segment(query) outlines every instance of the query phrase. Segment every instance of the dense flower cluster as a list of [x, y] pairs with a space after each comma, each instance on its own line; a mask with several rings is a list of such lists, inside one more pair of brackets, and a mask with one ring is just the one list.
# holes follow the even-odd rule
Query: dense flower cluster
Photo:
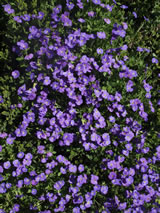
[[[144, 104], [136, 89], [136, 82], [139, 76], [139, 71], [132, 68], [128, 62], [130, 58], [126, 55], [120, 56], [121, 52], [125, 52], [128, 48], [127, 44], [112, 49], [112, 44], [119, 39], [124, 39], [127, 33], [128, 26], [127, 22], [113, 23], [114, 19], [110, 18], [101, 19], [108, 25], [114, 24], [109, 36], [106, 32], [100, 30], [95, 33], [84, 32], [81, 28], [75, 28], [75, 22], [70, 14], [75, 9], [83, 9], [86, 3], [78, 0], [74, 3], [67, 0], [65, 9], [61, 4], [54, 7], [50, 16], [50, 27], [39, 27], [37, 23], [45, 19], [45, 15], [42, 11], [37, 14], [25, 14], [21, 16], [14, 15], [13, 19], [18, 26], [29, 22], [28, 35], [16, 43], [12, 50], [17, 57], [22, 57], [25, 65], [25, 73], [22, 73], [21, 68], [12, 71], [11, 75], [19, 84], [17, 94], [23, 103], [32, 103], [29, 108], [23, 115], [21, 121], [14, 131], [7, 133], [1, 133], [0, 137], [6, 142], [6, 146], [16, 147], [16, 141], [23, 141], [33, 137], [33, 147], [29, 150], [17, 147], [18, 152], [14, 159], [0, 163], [0, 195], [9, 194], [15, 187], [18, 193], [14, 195], [16, 201], [10, 212], [21, 212], [23, 207], [23, 202], [29, 202], [28, 211], [35, 211], [48, 213], [55, 212], [71, 212], [75, 213], [86, 212], [114, 212], [114, 211], [127, 213], [136, 212], [160, 212], [160, 206], [156, 201], [160, 194], [160, 188], [159, 184], [160, 176], [154, 168], [155, 163], [160, 161], [160, 145], [154, 151], [146, 143], [147, 132], [143, 128], [142, 123], [148, 121], [148, 111], [155, 113], [154, 105], [151, 100], [153, 87], [145, 79], [141, 84], [145, 98]], [[94, 50], [98, 54], [94, 57], [81, 53], [80, 49], [93, 42], [104, 42], [109, 42], [111, 49], [105, 49], [100, 46]], [[92, 0], [92, 7], [99, 7], [111, 13], [116, 5], [115, 0], [111, 5], [102, 3], [98, 0]], [[120, 88], [111, 88], [105, 84], [115, 78]], [[15, 12], [9, 4], [3, 6], [6, 13], [11, 14]], [[89, 20], [95, 17], [96, 11], [88, 11]], [[147, 48], [136, 47], [138, 52], [150, 52]], [[86, 19], [80, 18], [75, 21], [86, 24]], [[20, 83], [21, 76], [25, 76], [25, 84]], [[151, 62], [157, 65], [158, 59], [152, 58]], [[0, 209], [0, 213], [9, 212], [7, 209]], [[124, 9], [128, 6], [122, 5], [118, 9]], [[0, 104], [5, 100], [0, 95]], [[17, 107], [22, 109], [22, 104], [18, 103]], [[129, 95], [127, 101], [124, 94]], [[60, 30], [65, 30], [65, 36]], [[4, 151], [0, 145], [0, 152]], [[42, 207], [39, 211], [39, 202]], [[137, 14], [133, 12], [135, 19]], [[124, 87], [120, 87], [121, 81]]]

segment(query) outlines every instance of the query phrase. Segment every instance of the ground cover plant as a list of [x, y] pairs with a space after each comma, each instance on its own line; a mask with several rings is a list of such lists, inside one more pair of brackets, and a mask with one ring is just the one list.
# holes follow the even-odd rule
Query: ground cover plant
[[160, 121], [159, 53], [160, 5], [159, 1], [146, 1], [83, 0], [22, 1], [24, 0], [7, 1], [3, 0], [0, 9], [1, 15], [0, 19], [1, 27], [0, 33], [1, 39], [0, 58], [1, 62], [0, 85], [0, 213], [30, 212], [49, 213], [55, 212], [74, 213], [144, 213], [160, 213]]

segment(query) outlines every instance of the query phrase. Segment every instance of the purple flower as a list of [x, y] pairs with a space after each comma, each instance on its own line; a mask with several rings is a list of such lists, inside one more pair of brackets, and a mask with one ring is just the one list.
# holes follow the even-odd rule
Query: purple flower
[[21, 131], [18, 127], [15, 131], [16, 137], [21, 137]]
[[91, 175], [91, 182], [93, 185], [97, 185], [98, 184], [97, 180], [98, 182], [99, 177], [95, 175]]
[[17, 44], [20, 48], [22, 50], [28, 49], [28, 43], [23, 40], [19, 40], [21, 41], [17, 42]]
[[14, 79], [18, 78], [20, 74], [18, 70], [14, 70], [12, 73], [12, 75]]
[[126, 144], [125, 146], [128, 151], [132, 151], [133, 148], [131, 144], [127, 143], [129, 144]]
[[14, 143], [12, 142], [16, 139], [13, 137], [9, 136], [6, 140], [7, 144], [11, 144], [10, 145]]
[[119, 6], [123, 9], [127, 9], [129, 7], [125, 5], [124, 5]]
[[6, 161], [8, 162], [4, 162], [3, 166], [5, 169], [9, 169], [11, 165], [10, 161]]
[[14, 16], [13, 20], [14, 18], [14, 22], [15, 21], [18, 23], [22, 23], [22, 21], [20, 17], [18, 16]]
[[146, 93], [145, 97], [148, 99], [152, 98], [151, 97], [151, 93], [147, 92], [149, 93]]
[[22, 159], [24, 156], [24, 152], [19, 152], [17, 155], [18, 158]]
[[132, 85], [133, 87], [133, 81], [129, 80], [126, 86], [126, 87], [127, 92], [132, 92], [133, 90]]
[[126, 30], [128, 27], [127, 23], [123, 22], [122, 25], [123, 25], [123, 29]]
[[131, 13], [133, 14], [136, 19], [137, 17], [137, 13], [135, 12]]
[[20, 205], [18, 204], [14, 204], [13, 209], [15, 212], [18, 212], [20, 207]]
[[17, 159], [13, 161], [13, 164], [15, 167], [19, 167], [20, 163], [21, 162]]
[[125, 50], [124, 51], [128, 49], [128, 46], [127, 45], [123, 45], [121, 48], [121, 50]]
[[103, 194], [107, 194], [108, 190], [108, 186], [101, 186], [101, 193]]
[[69, 171], [73, 173], [76, 173], [77, 171], [77, 166], [75, 165], [70, 164], [69, 167]]
[[97, 32], [97, 37], [101, 39], [105, 39], [106, 37], [106, 36], [105, 32]]
[[79, 172], [83, 172], [84, 171], [84, 167], [81, 163], [78, 167]]
[[62, 174], [66, 174], [67, 172], [65, 168], [63, 166], [62, 168], [61, 166], [60, 171]]
[[[0, 175], [0, 182], [4, 180], [2, 179], [4, 179], [2, 175]], [[1, 186], [0, 188], [0, 194], [1, 192]]]
[[86, 21], [84, 19], [80, 18], [78, 20], [80, 23], [84, 23]]
[[24, 59], [27, 60], [29, 60], [33, 58], [33, 54], [31, 53], [27, 55], [26, 55]]
[[108, 133], [103, 133], [102, 137], [104, 141], [109, 143], [110, 141], [110, 137]]
[[111, 180], [116, 179], [117, 176], [115, 172], [110, 172], [108, 176], [109, 179]]
[[63, 138], [64, 142], [68, 147], [73, 141], [73, 133], [64, 133]]
[[95, 14], [95, 12], [93, 11], [89, 11], [88, 14], [88, 16], [93, 17]]
[[4, 9], [4, 11], [8, 13], [9, 14], [10, 14], [14, 13], [14, 9], [11, 9], [11, 5], [9, 4], [5, 4], [7, 5], [3, 5]]
[[6, 188], [8, 188], [8, 189], [12, 187], [12, 184], [10, 183], [6, 183]]
[[100, 0], [99, 0], [92, 0], [93, 3], [97, 5], [102, 3], [101, 2]]
[[130, 177], [126, 178], [126, 184], [124, 185], [128, 186], [131, 185], [134, 181], [134, 180], [132, 176], [128, 176]]
[[93, 202], [91, 201], [93, 200], [87, 200], [86, 204], [85, 205], [86, 208], [90, 208]]
[[43, 84], [45, 85], [49, 85], [51, 82], [50, 77], [46, 76], [44, 79]]
[[44, 13], [42, 12], [38, 12], [38, 14], [37, 19], [42, 20], [44, 16]]
[[103, 54], [103, 49], [101, 48], [97, 48], [97, 53], [99, 54]]
[[105, 23], [110, 24], [111, 23], [110, 19], [105, 19], [107, 18], [104, 19]]
[[134, 136], [134, 133], [131, 131], [129, 131], [125, 136], [125, 140], [129, 142], [130, 141], [131, 141]]
[[29, 185], [30, 183], [30, 179], [26, 178], [24, 178], [24, 183], [25, 185]]
[[139, 52], [143, 52], [143, 48], [141, 47], [137, 47], [137, 51]]
[[64, 185], [65, 183], [62, 179], [61, 181], [57, 181], [54, 185], [54, 187], [56, 190], [60, 190]]
[[72, 21], [64, 14], [61, 15], [61, 20], [65, 27], [66, 26], [72, 26]]
[[4, 101], [2, 96], [0, 94], [0, 103], [3, 103]]
[[144, 79], [143, 83], [144, 89], [147, 91], [145, 92], [150, 92], [150, 90], [154, 87], [151, 86], [147, 83], [146, 82]]
[[152, 58], [152, 63], [156, 63], [155, 64], [159, 63], [159, 62], [156, 58]]
[[72, 10], [73, 9], [75, 5], [72, 3], [70, 2], [65, 5], [67, 6], [69, 10]]
[[42, 154], [44, 153], [45, 146], [41, 146], [43, 145], [39, 146], [38, 145], [38, 149], [37, 153]]
[[94, 111], [93, 115], [95, 120], [98, 120], [101, 116], [101, 115], [97, 108], [95, 108]]
[[31, 153], [27, 153], [25, 156], [25, 159], [30, 160], [33, 158], [32, 154]]
[[81, 213], [80, 208], [78, 207], [74, 207], [73, 209], [73, 213]]
[[30, 21], [30, 15], [26, 14], [25, 14], [22, 16], [20, 17], [25, 21]]
[[115, 117], [111, 116], [109, 116], [109, 119], [111, 123], [115, 123]]

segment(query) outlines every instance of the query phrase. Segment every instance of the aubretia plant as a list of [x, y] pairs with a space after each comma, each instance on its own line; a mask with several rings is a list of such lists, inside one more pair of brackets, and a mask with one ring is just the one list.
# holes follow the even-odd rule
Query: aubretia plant
[[[159, 91], [158, 84], [158, 71], [159, 67], [158, 52], [149, 42], [142, 41], [148, 25], [153, 26], [154, 20], [145, 18], [139, 20], [138, 8], [132, 2], [125, 6], [117, 1], [107, 0], [47, 1], [43, 4], [36, 1], [26, 3], [18, 1], [2, 5], [5, 23], [9, 26], [6, 38], [11, 47], [7, 49], [7, 57], [0, 52], [0, 56], [4, 61], [5, 75], [0, 78], [3, 86], [0, 86], [0, 108], [2, 115], [0, 123], [0, 212], [6, 213], [10, 212], [65, 212], [69, 213], [112, 212], [122, 213], [137, 212], [160, 212], [160, 175], [159, 163], [160, 159], [159, 132], [160, 119], [159, 103], [157, 99]], [[136, 27], [138, 19], [142, 24], [137, 31]]]

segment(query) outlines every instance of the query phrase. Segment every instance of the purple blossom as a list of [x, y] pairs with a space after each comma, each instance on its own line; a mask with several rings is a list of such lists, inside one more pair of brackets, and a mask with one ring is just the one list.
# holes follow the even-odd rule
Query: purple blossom
[[15, 12], [14, 9], [11, 9], [11, 5], [9, 4], [5, 4], [7, 5], [3, 5], [4, 9], [4, 11], [8, 13], [9, 14], [11, 14]]
[[13, 209], [15, 212], [18, 212], [20, 207], [20, 205], [18, 204], [14, 204]]
[[143, 48], [141, 47], [137, 47], [137, 51], [139, 52], [143, 52]]
[[20, 48], [22, 50], [28, 49], [28, 43], [23, 40], [19, 40], [21, 41], [17, 42], [17, 44]]
[[56, 190], [60, 190], [64, 185], [65, 183], [62, 179], [61, 181], [57, 181], [54, 185], [54, 187]]
[[158, 64], [159, 63], [158, 59], [154, 58], [152, 58], [152, 63]]
[[0, 94], [0, 103], [3, 103], [4, 101], [2, 96]]
[[18, 158], [22, 159], [24, 156], [24, 152], [19, 152], [17, 155]]
[[94, 11], [89, 11], [88, 14], [88, 16], [93, 17], [94, 17], [95, 13]]
[[63, 138], [64, 142], [68, 147], [73, 141], [73, 133], [64, 133]]
[[111, 180], [116, 179], [117, 176], [115, 172], [110, 172], [108, 176], [109, 179]]
[[134, 133], [132, 131], [128, 131], [130, 132], [126, 133], [125, 138], [125, 140], [129, 142], [130, 141], [131, 141], [134, 136]]
[[106, 37], [106, 36], [105, 32], [97, 32], [97, 37], [101, 39], [105, 39]]
[[150, 90], [154, 87], [150, 86], [148, 83], [145, 82], [147, 81], [143, 80], [143, 85], [146, 91], [146, 92], [150, 92]]
[[40, 11], [39, 13], [38, 11], [38, 14], [37, 19], [42, 20], [45, 14], [44, 13]]
[[133, 88], [133, 81], [129, 80], [126, 86], [127, 93], [128, 92], [132, 92], [133, 90], [132, 86]]
[[130, 177], [126, 178], [126, 184], [124, 185], [128, 186], [131, 185], [134, 181], [134, 180], [132, 176], [128, 176]]
[[13, 161], [13, 164], [15, 167], [19, 167], [20, 163], [21, 162], [17, 159]]
[[31, 60], [32, 59], [34, 55], [31, 53], [27, 55], [23, 58], [26, 60]]
[[18, 70], [14, 70], [12, 73], [13, 78], [16, 79], [20, 76], [20, 74]]
[[97, 180], [98, 182], [99, 177], [95, 175], [92, 174], [91, 177], [91, 182], [93, 185], [97, 185], [98, 184]]
[[65, 5], [67, 6], [69, 10], [72, 10], [73, 9], [75, 5], [72, 3], [70, 2]]
[[22, 23], [22, 21], [20, 17], [18, 16], [14, 16], [13, 20], [14, 18], [14, 22], [15, 21], [18, 23]]
[[30, 21], [30, 17], [31, 19], [30, 15], [26, 14], [25, 14], [22, 16], [20, 17], [25, 21]]
[[109, 116], [109, 119], [111, 123], [115, 123], [115, 117], [111, 116]]
[[81, 212], [79, 207], [74, 207], [73, 209], [73, 213], [80, 213]]
[[13, 142], [15, 139], [15, 137], [13, 137], [9, 136], [6, 140], [7, 144], [11, 144], [9, 145], [13, 144]]
[[3, 166], [5, 169], [9, 169], [11, 165], [10, 161], [6, 161], [8, 162], [4, 162]]
[[78, 20], [80, 23], [84, 23], [86, 21], [84, 19], [80, 18]]
[[78, 167], [79, 172], [83, 172], [84, 171], [84, 167], [81, 163]]
[[121, 48], [121, 50], [125, 50], [124, 51], [128, 49], [128, 46], [127, 45], [123, 45]]
[[125, 5], [121, 5], [123, 6], [119, 6], [123, 9], [127, 9], [129, 7]]
[[64, 14], [61, 15], [61, 20], [65, 27], [66, 26], [72, 26], [72, 21]]
[[77, 166], [75, 165], [70, 164], [69, 167], [69, 171], [73, 173], [76, 173], [77, 171]]
[[110, 19], [108, 19], [104, 18], [105, 23], [110, 24], [111, 23]]
[[97, 53], [99, 54], [103, 54], [103, 49], [101, 48], [97, 48]]
[[137, 17], [137, 13], [136, 12], [132, 12], [132, 14], [133, 14], [136, 19]]
[[49, 85], [51, 82], [50, 78], [51, 77], [47, 76], [44, 78], [43, 84], [45, 85]]
[[85, 205], [86, 208], [90, 208], [93, 202], [91, 201], [93, 200], [87, 200], [86, 204]]
[[108, 191], [108, 186], [101, 186], [101, 193], [106, 195]]
[[99, 0], [92, 0], [93, 3], [97, 5], [100, 5], [101, 3], [101, 1]]

